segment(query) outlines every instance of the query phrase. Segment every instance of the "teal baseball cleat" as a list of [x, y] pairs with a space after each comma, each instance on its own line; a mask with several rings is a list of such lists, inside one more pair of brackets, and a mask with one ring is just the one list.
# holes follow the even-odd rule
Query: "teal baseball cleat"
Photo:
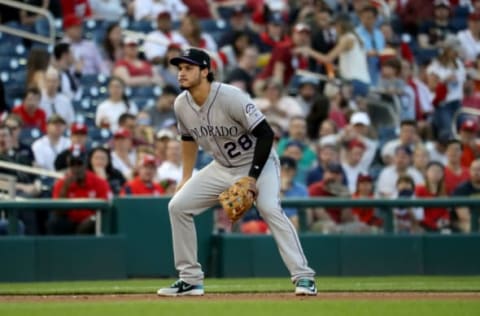
[[180, 279], [167, 288], [162, 288], [157, 291], [157, 295], [162, 296], [200, 296], [204, 295], [204, 290], [203, 285], [192, 285], [187, 283]]
[[316, 285], [314, 280], [306, 279], [299, 279], [296, 283], [295, 293], [298, 297], [303, 295], [308, 296], [313, 296], [317, 295], [317, 290]]

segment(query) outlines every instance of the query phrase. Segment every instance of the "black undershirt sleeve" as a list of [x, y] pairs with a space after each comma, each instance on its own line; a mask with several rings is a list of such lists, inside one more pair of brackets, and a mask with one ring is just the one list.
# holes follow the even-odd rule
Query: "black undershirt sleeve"
[[254, 150], [254, 154], [251, 168], [248, 175], [256, 179], [259, 177], [268, 158], [271, 151], [274, 137], [273, 131], [267, 122], [263, 120], [252, 130], [252, 134], [257, 138], [257, 141]]
[[192, 136], [182, 135], [181, 138], [182, 141], [195, 141], [193, 137]]

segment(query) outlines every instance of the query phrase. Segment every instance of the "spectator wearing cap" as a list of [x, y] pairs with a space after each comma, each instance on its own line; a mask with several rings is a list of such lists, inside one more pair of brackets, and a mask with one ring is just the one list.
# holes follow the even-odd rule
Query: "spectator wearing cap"
[[[166, 144], [165, 158], [157, 170], [156, 175], [157, 180], [165, 185], [165, 188], [168, 194], [173, 194], [177, 184], [181, 182], [182, 178], [182, 174], [181, 153], [181, 145], [180, 141], [175, 138], [169, 138]], [[194, 169], [194, 174], [198, 170]]]
[[62, 171], [68, 168], [67, 159], [70, 154], [72, 146], [80, 146], [80, 148], [86, 148], [87, 144], [88, 127], [83, 123], [76, 122], [71, 125], [70, 130], [70, 141], [71, 145], [70, 148], [66, 149], [58, 154], [54, 162], [55, 170]]
[[464, 92], [463, 87], [466, 80], [466, 72], [462, 62], [459, 58], [458, 52], [460, 45], [458, 39], [453, 36], [446, 39], [442, 42], [442, 50], [438, 57], [433, 60], [431, 64], [427, 67], [427, 82], [430, 89], [434, 94], [434, 98], [432, 102], [435, 108], [433, 115], [433, 125], [437, 135], [442, 132], [449, 132], [452, 138], [451, 129], [451, 121], [457, 111], [461, 107], [464, 96]]
[[178, 72], [178, 68], [168, 62], [172, 59], [180, 56], [182, 52], [181, 45], [173, 43], [173, 44], [168, 45], [165, 57], [160, 65], [156, 67], [159, 74], [163, 79], [165, 83], [165, 87], [170, 86], [174, 87], [179, 92], [181, 91], [179, 83], [177, 77]]
[[258, 71], [257, 65], [257, 61], [259, 56], [259, 52], [257, 47], [253, 45], [249, 45], [242, 51], [238, 57], [238, 62], [236, 66], [231, 71], [226, 74], [225, 82], [235, 86], [249, 94], [252, 97], [254, 97], [253, 85], [254, 79]]
[[150, 155], [145, 155], [141, 160], [138, 169], [138, 176], [131, 180], [126, 183], [123, 187], [120, 193], [121, 196], [126, 196], [130, 195], [137, 196], [159, 196], [164, 194], [165, 190], [158, 184], [154, 182], [154, 180], [156, 173], [156, 160], [154, 156]]
[[[418, 185], [415, 189], [415, 196], [419, 198], [431, 198], [446, 197], [447, 195], [445, 185], [445, 176], [444, 165], [435, 161], [433, 161], [428, 163], [425, 174], [425, 185]], [[420, 223], [423, 229], [429, 232], [440, 232], [448, 228], [450, 215], [448, 209], [443, 207], [426, 207], [424, 210], [424, 218]]]
[[112, 192], [114, 196], [119, 195], [120, 191], [125, 183], [126, 182], [125, 178], [119, 170], [113, 167], [112, 163], [110, 150], [105, 146], [98, 146], [91, 149], [88, 154], [87, 161], [87, 169], [108, 182]]
[[417, 40], [421, 48], [440, 48], [443, 41], [450, 35], [455, 35], [457, 31], [450, 20], [450, 13], [451, 8], [449, 0], [434, 0], [434, 4], [433, 15], [424, 20], [423, 24], [420, 26]]
[[257, 81], [255, 89], [257, 96], [266, 79], [270, 78], [285, 85], [288, 85], [296, 69], [301, 69], [314, 71], [316, 69], [317, 63], [314, 58], [309, 56], [306, 52], [310, 49], [310, 41], [311, 27], [303, 23], [298, 23], [292, 28], [291, 40], [280, 43], [274, 47], [268, 63], [263, 70], [257, 77]]
[[268, 18], [264, 31], [260, 33], [260, 40], [261, 42], [260, 49], [262, 53], [268, 52], [272, 52], [275, 46], [283, 42], [292, 41], [288, 35], [286, 25], [287, 24], [285, 19], [281, 12], [272, 12]]
[[385, 165], [390, 165], [394, 157], [395, 151], [398, 146], [408, 146], [412, 152], [413, 151], [419, 139], [419, 136], [417, 130], [417, 125], [416, 121], [412, 120], [405, 120], [400, 123], [400, 127], [399, 138], [388, 141], [385, 145], [381, 150], [381, 157]]
[[159, 14], [163, 12], [167, 12], [171, 15], [172, 21], [176, 22], [180, 21], [183, 16], [188, 12], [188, 8], [185, 5], [181, 0], [170, 0], [166, 1], [146, 0], [136, 0], [133, 5], [134, 15], [134, 19], [137, 21], [143, 20], [154, 21]]
[[158, 166], [162, 166], [161, 165], [166, 159], [166, 155], [167, 145], [169, 141], [175, 138], [175, 134], [168, 129], [161, 129], [156, 133], [155, 137], [154, 146], [154, 150], [157, 163]]
[[368, 172], [361, 163], [362, 158], [365, 152], [366, 148], [365, 144], [361, 140], [353, 139], [345, 144], [345, 154], [341, 158], [341, 165], [346, 177], [347, 182], [349, 191], [353, 194], [357, 188], [357, 184], [356, 182], [359, 174]]
[[473, 62], [477, 57], [480, 53], [480, 13], [473, 13], [469, 15], [468, 22], [468, 29], [460, 31], [457, 35], [458, 39], [460, 43], [460, 54], [463, 60], [467, 62]]
[[166, 120], [171, 119], [176, 120], [173, 108], [174, 101], [178, 93], [177, 89], [171, 86], [167, 86], [162, 89], [162, 94], [158, 98], [155, 104], [148, 108], [144, 109], [144, 111], [148, 116], [150, 120], [151, 125], [155, 131], [161, 130], [160, 129]]
[[319, 82], [316, 78], [304, 76], [299, 79], [298, 83], [296, 100], [302, 109], [303, 113], [305, 117], [311, 112], [313, 105], [319, 95], [318, 90], [319, 92]]
[[[475, 159], [472, 163], [469, 169], [470, 179], [458, 185], [453, 192], [453, 196], [460, 197], [470, 197], [473, 199], [478, 197], [480, 193], [480, 159]], [[451, 217], [452, 224], [454, 231], [467, 233], [471, 231], [471, 211], [469, 207], [461, 206], [456, 207], [454, 212], [452, 212]]]
[[468, 180], [470, 176], [468, 167], [463, 167], [461, 163], [462, 155], [462, 143], [456, 139], [452, 139], [448, 141], [446, 148], [446, 152], [447, 162], [445, 166], [445, 179], [446, 191], [448, 195], [451, 195], [457, 186], [461, 183]]
[[382, 32], [376, 24], [378, 15], [378, 11], [376, 7], [372, 6], [365, 6], [360, 13], [360, 25], [355, 29], [362, 42], [367, 53], [368, 69], [372, 85], [377, 85], [380, 73], [380, 54], [385, 48], [385, 39]]
[[400, 5], [397, 5], [396, 12], [402, 22], [403, 28], [405, 32], [410, 34], [417, 35], [421, 26], [422, 21], [426, 21], [431, 19], [433, 15], [434, 9], [434, 1], [430, 0], [420, 0], [410, 1], [402, 2], [404, 1], [396, 2]]
[[424, 184], [424, 179], [422, 174], [412, 166], [412, 157], [413, 153], [411, 147], [404, 145], [400, 145], [395, 150], [392, 164], [384, 168], [380, 173], [377, 182], [376, 195], [383, 198], [392, 198], [397, 196], [397, 180], [400, 176], [407, 175], [411, 177], [416, 185]]
[[462, 122], [459, 132], [459, 139], [462, 145], [462, 150], [461, 165], [465, 168], [469, 168], [471, 164], [475, 159], [480, 158], [480, 143], [477, 139], [477, 134], [479, 130], [478, 121], [476, 118], [468, 118]]
[[65, 17], [68, 16], [73, 15], [79, 18], [80, 19], [84, 19], [89, 18], [92, 16], [92, 12], [89, 0], [60, 0], [60, 1], [62, 12], [61, 16]]
[[[293, 158], [287, 157], [280, 157], [280, 193], [282, 198], [308, 198], [308, 191], [305, 185], [299, 182], [294, 179], [296, 175], [297, 169], [297, 162]], [[299, 223], [298, 208], [284, 208], [285, 213], [292, 223], [297, 230], [299, 229]]]
[[51, 115], [56, 114], [60, 115], [66, 122], [68, 126], [74, 121], [75, 115], [74, 109], [70, 99], [66, 96], [59, 92], [60, 84], [60, 76], [59, 71], [52, 67], [49, 67], [45, 74], [45, 88], [42, 92], [42, 98], [41, 96], [40, 106], [45, 112], [48, 119]]
[[[102, 179], [86, 168], [86, 154], [80, 146], [73, 146], [67, 161], [68, 168], [63, 178], [57, 180], [54, 185], [52, 195], [53, 199], [71, 199], [75, 198], [100, 199], [108, 200], [112, 196], [108, 182]], [[51, 234], [93, 234], [95, 227], [95, 211], [86, 209], [54, 213], [48, 224], [48, 232]]]
[[[352, 196], [353, 199], [374, 199], [374, 182], [372, 177], [367, 173], [360, 173], [356, 180], [356, 187], [355, 191]], [[383, 220], [376, 215], [375, 208], [371, 207], [353, 207], [352, 212], [360, 222], [364, 223], [370, 227], [378, 229], [382, 228], [383, 224]]]
[[120, 77], [111, 77], [108, 86], [109, 97], [98, 105], [96, 111], [95, 122], [98, 127], [109, 128], [113, 133], [118, 127], [118, 121], [120, 116], [125, 113], [129, 113], [135, 116], [138, 112], [138, 108], [134, 103], [129, 101], [125, 94], [125, 83]]
[[327, 65], [332, 63], [338, 58], [339, 68], [339, 74], [341, 78], [350, 82], [352, 86], [352, 93], [353, 97], [359, 96], [363, 97], [367, 95], [371, 79], [368, 69], [367, 58], [367, 52], [364, 47], [361, 40], [356, 33], [350, 19], [345, 16], [340, 16], [334, 21], [338, 39], [337, 43], [333, 49], [326, 54], [319, 53], [311, 48], [306, 46], [298, 48], [297, 52], [302, 53], [315, 58], [317, 62], [326, 64]]
[[347, 143], [352, 140], [356, 140], [359, 141], [365, 145], [365, 149], [361, 159], [360, 164], [363, 170], [369, 170], [375, 158], [376, 153], [378, 148], [378, 141], [371, 138], [369, 134], [370, 132], [371, 121], [369, 115], [365, 112], [361, 112], [359, 111], [354, 113], [350, 116], [349, 125], [344, 128], [340, 135], [339, 141]]
[[100, 51], [94, 42], [90, 40], [83, 39], [83, 33], [82, 20], [77, 16], [72, 14], [70, 15], [64, 16], [63, 23], [64, 37], [61, 41], [70, 44], [71, 51], [75, 59], [79, 64], [81, 68], [81, 73], [85, 75], [109, 74], [108, 66], [102, 58]]
[[123, 58], [116, 62], [112, 71], [113, 76], [119, 77], [125, 82], [126, 86], [133, 87], [158, 85], [163, 86], [163, 79], [156, 73], [150, 63], [139, 58], [138, 41], [136, 38], [126, 36], [123, 40], [124, 54]]
[[[157, 23], [157, 29], [149, 33], [145, 39], [143, 48], [146, 58], [153, 64], [162, 64], [167, 56], [169, 45], [178, 45], [180, 49], [188, 44], [187, 40], [176, 30], [173, 29], [172, 24], [172, 19], [171, 14], [167, 11], [160, 11], [157, 15], [156, 19]], [[168, 60], [166, 60], [167, 64]]]
[[23, 128], [38, 128], [42, 133], [46, 133], [46, 114], [44, 110], [40, 108], [41, 91], [34, 87], [33, 87], [27, 89], [25, 95], [23, 103], [17, 106], [12, 109], [12, 113], [20, 117], [23, 123]]
[[113, 149], [111, 154], [112, 162], [113, 167], [119, 170], [127, 180], [132, 178], [135, 165], [136, 157], [136, 152], [132, 150], [132, 139], [133, 135], [132, 132], [127, 129], [123, 128], [119, 128], [113, 135]]
[[70, 147], [72, 141], [63, 135], [66, 127], [66, 122], [62, 117], [57, 114], [51, 116], [48, 121], [46, 134], [33, 142], [32, 149], [35, 159], [35, 165], [41, 168], [53, 171], [55, 168], [54, 163], [57, 156], [63, 151]]
[[[325, 233], [339, 232], [343, 229], [342, 224], [350, 223], [356, 221], [350, 209], [344, 209], [337, 207], [333, 207], [331, 208], [316, 208], [312, 210], [311, 219], [309, 220], [311, 224], [310, 228], [314, 231]], [[342, 182], [342, 168], [340, 164], [336, 163], [330, 163], [325, 168], [325, 173], [323, 179], [308, 186], [309, 197], [336, 197], [349, 198], [351, 195], [347, 187]]]
[[262, 93], [256, 92], [257, 97], [253, 101], [264, 114], [269, 122], [274, 122], [281, 126], [284, 132], [288, 130], [288, 125], [291, 118], [297, 116], [303, 116], [303, 112], [301, 107], [293, 97], [286, 95], [284, 86], [281, 82], [277, 81], [272, 77], [264, 82], [265, 86]]

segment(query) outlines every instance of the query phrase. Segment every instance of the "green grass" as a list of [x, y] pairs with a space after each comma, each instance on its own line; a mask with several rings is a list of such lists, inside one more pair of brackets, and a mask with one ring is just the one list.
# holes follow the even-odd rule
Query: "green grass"
[[[441, 292], [466, 292], [471, 291], [480, 292], [480, 276], [466, 277], [416, 277], [344, 277], [340, 278], [328, 277], [317, 278], [317, 284], [319, 291], [333, 292], [338, 291], [375, 292], [392, 291], [418, 291]], [[155, 293], [158, 288], [169, 285], [173, 280], [159, 279], [152, 280], [89, 281], [67, 282], [12, 283], [0, 283], [0, 295], [57, 294], [104, 294]], [[205, 280], [206, 291], [212, 293], [289, 292], [294, 288], [288, 278], [253, 278], [251, 279], [209, 279]]]
[[218, 315], [239, 316], [271, 316], [294, 315], [372, 316], [379, 315], [384, 316], [409, 315], [435, 316], [452, 315], [458, 316], [467, 315], [478, 315], [480, 310], [480, 301], [374, 301], [331, 301], [311, 300], [275, 302], [261, 301], [235, 301], [231, 302], [221, 301], [188, 301], [174, 299], [170, 301], [109, 302], [67, 303], [12, 303], [0, 304], [0, 316], [19, 316], [23, 315], [34, 316], [102, 316], [106, 315], [125, 316], [175, 315], [202, 316]]

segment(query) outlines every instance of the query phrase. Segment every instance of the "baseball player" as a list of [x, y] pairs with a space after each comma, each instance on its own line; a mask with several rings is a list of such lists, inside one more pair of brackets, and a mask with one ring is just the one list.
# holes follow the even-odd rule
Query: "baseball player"
[[[191, 48], [186, 50], [178, 57], [171, 59], [170, 63], [178, 67], [178, 78], [180, 86], [184, 91], [176, 99], [174, 107], [182, 142], [183, 176], [175, 194], [168, 205], [172, 230], [175, 267], [179, 272], [179, 279], [169, 287], [159, 289], [157, 294], [161, 296], [204, 295], [203, 281], [204, 274], [197, 260], [197, 241], [193, 217], [218, 203], [219, 195], [239, 179], [245, 178], [256, 187], [256, 207], [271, 229], [282, 258], [290, 273], [297, 295], [316, 295], [317, 291], [314, 279], [315, 272], [309, 267], [295, 229], [281, 208], [279, 196], [280, 186], [279, 160], [272, 146], [274, 134], [264, 116], [246, 94], [233, 86], [214, 81], [213, 74], [210, 70], [210, 56], [201, 49]], [[197, 154], [198, 145], [215, 158], [211, 163], [192, 176]]]

